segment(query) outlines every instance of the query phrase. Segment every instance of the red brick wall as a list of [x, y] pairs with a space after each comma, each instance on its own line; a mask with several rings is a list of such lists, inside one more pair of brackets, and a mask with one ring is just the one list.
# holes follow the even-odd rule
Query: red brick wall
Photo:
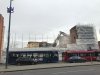
[[78, 39], [77, 34], [76, 26], [74, 26], [74, 27], [70, 29], [70, 33], [71, 43], [76, 43], [76, 41], [77, 37]]
[[4, 33], [4, 19], [2, 15], [0, 13], [0, 58], [1, 60], [1, 56], [3, 45]]

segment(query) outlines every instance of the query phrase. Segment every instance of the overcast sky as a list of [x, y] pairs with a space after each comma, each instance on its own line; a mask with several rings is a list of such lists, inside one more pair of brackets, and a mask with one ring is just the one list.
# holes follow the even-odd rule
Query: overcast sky
[[[11, 31], [12, 37], [15, 37], [14, 35], [16, 34], [16, 38], [20, 40], [21, 40], [23, 34], [25, 40], [29, 38], [29, 33], [30, 35], [30, 40], [35, 39], [34, 36], [38, 38], [40, 38], [45, 39], [42, 37], [54, 37], [54, 39], [59, 32], [60, 31], [64, 31], [64, 32], [69, 34], [69, 29], [75, 25], [79, 23], [82, 24], [94, 24], [94, 25], [96, 28], [98, 39], [99, 40], [100, 40], [100, 36], [99, 32], [100, 26], [100, 0], [15, 0], [13, 1], [14, 13], [12, 15]], [[0, 12], [4, 17], [5, 21], [4, 26], [5, 24], [5, 32], [6, 34], [8, 23], [8, 15], [6, 11], [7, 6], [9, 6], [9, 0], [0, 0]]]

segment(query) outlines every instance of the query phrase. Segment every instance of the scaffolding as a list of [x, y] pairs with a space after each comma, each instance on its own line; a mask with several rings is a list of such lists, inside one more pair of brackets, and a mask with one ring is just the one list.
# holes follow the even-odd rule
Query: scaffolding
[[98, 49], [97, 39], [96, 35], [96, 31], [94, 27], [93, 26], [89, 24], [90, 25], [78, 25], [76, 26], [77, 34], [78, 39], [76, 39], [76, 44], [79, 45], [86, 45], [85, 48], [88, 49]]

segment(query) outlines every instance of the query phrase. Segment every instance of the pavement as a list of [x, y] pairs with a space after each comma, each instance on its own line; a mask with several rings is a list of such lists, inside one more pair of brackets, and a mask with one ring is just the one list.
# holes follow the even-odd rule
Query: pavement
[[78, 63], [66, 63], [60, 62], [58, 63], [48, 63], [44, 64], [30, 65], [25, 65], [21, 66], [13, 65], [8, 65], [8, 67], [9, 68], [5, 69], [5, 65], [0, 65], [0, 73], [3, 72], [10, 72], [19, 71], [32, 70], [44, 69], [55, 68], [69, 67], [82, 66], [89, 66], [96, 65], [100, 65], [100, 62], [92, 62]]

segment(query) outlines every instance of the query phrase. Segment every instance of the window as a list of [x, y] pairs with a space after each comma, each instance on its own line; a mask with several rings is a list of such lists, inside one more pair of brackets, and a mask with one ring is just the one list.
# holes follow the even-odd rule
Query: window
[[93, 53], [91, 53], [91, 56], [95, 56], [95, 54]]
[[87, 55], [85, 53], [82, 53], [78, 55], [82, 57], [85, 56]]
[[79, 54], [79, 56], [83, 57], [85, 55], [83, 54]]
[[26, 57], [26, 53], [22, 53], [20, 54], [22, 57]]
[[98, 56], [100, 56], [100, 53], [98, 53]]
[[49, 57], [49, 54], [44, 54], [44, 57]]
[[43, 57], [43, 53], [42, 53], [38, 55], [40, 56], [38, 57]]
[[54, 56], [57, 57], [58, 55], [59, 54], [55, 53]]
[[91, 54], [90, 53], [86, 53], [86, 56], [91, 56]]
[[12, 56], [14, 57], [15, 55], [13, 52]]
[[16, 54], [16, 57], [19, 57], [19, 54]]
[[78, 54], [76, 54], [72, 53], [72, 56], [78, 56]]
[[[32, 53], [27, 53], [27, 56], [30, 57], [32, 56]], [[25, 55], [25, 54], [24, 53], [24, 55]]]

